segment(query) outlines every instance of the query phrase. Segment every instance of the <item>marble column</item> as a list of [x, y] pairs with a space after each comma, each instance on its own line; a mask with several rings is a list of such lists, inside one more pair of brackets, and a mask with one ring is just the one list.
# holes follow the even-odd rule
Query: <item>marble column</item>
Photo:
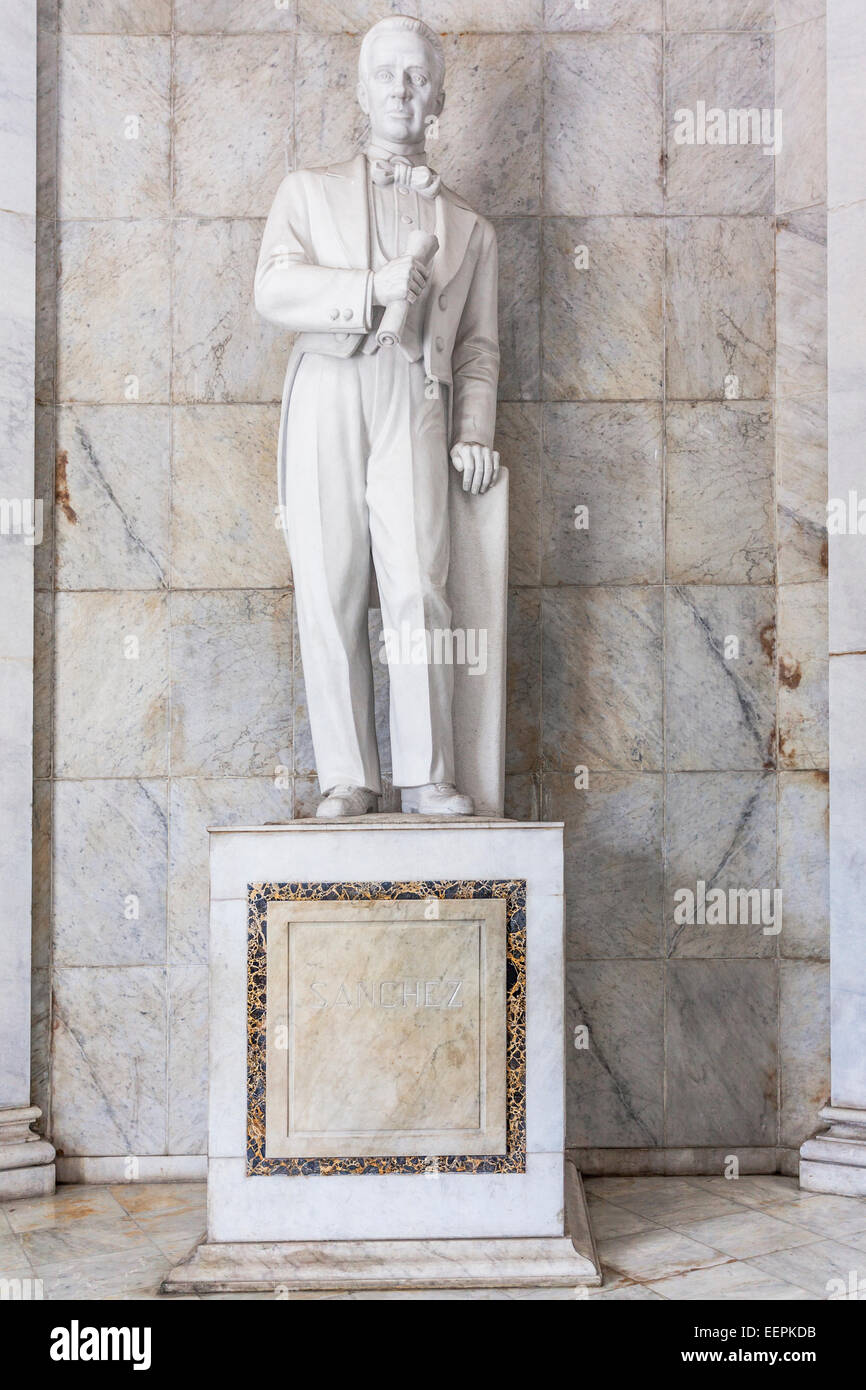
[[30, 1129], [41, 1113], [30, 1104], [30, 1030], [32, 823], [34, 551], [42, 530], [34, 496], [35, 233], [36, 158], [36, 0], [21, 0], [3, 8], [0, 18], [0, 253], [6, 270], [4, 304], [0, 325], [0, 671], [0, 707], [3, 711], [0, 752], [3, 775], [3, 793], [0, 826], [0, 1095], [0, 1200], [46, 1193], [54, 1189], [54, 1149]]
[[866, 278], [863, 274], [862, 251], [866, 238], [866, 168], [862, 146], [866, 107], [863, 73], [866, 62], [866, 9], [860, 0], [827, 0], [828, 177], [829, 481], [830, 730], [831, 1010], [831, 1099], [820, 1115], [829, 1127], [801, 1148], [800, 1185], [814, 1191], [866, 1195], [866, 797], [866, 602], [866, 517], [858, 517], [860, 495], [864, 497], [863, 441], [866, 436]]

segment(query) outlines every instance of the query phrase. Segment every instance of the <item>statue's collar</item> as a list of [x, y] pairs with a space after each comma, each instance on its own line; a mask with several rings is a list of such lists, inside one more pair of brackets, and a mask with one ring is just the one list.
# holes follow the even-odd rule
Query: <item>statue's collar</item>
[[391, 142], [379, 140], [370, 142], [364, 150], [368, 161], [381, 160], [387, 162], [396, 157], [409, 161], [413, 166], [426, 165], [427, 161], [423, 145], [409, 146], [401, 146]]

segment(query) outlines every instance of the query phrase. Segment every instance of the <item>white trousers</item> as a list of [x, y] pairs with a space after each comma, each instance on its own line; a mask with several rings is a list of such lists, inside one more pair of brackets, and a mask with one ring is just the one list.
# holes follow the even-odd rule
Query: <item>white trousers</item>
[[[383, 628], [391, 634], [430, 632], [451, 627], [446, 590], [449, 563], [448, 456], [444, 400], [426, 398], [423, 361], [410, 363], [399, 349], [388, 347], [368, 356], [340, 358], [308, 353], [301, 361], [292, 387], [285, 440], [287, 536], [292, 563], [302, 662], [318, 776], [323, 793], [344, 782], [381, 792], [367, 616], [371, 557], [379, 588]], [[392, 774], [395, 787], [454, 780], [451, 664], [418, 661], [416, 644], [410, 653], [394, 638], [389, 661]]]

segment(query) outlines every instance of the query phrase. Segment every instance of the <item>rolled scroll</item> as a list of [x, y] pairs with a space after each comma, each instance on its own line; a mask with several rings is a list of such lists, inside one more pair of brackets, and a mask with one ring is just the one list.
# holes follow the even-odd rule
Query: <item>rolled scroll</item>
[[[408, 301], [393, 301], [386, 306], [377, 334], [377, 341], [380, 346], [391, 346], [399, 344], [404, 328], [410, 305]], [[428, 269], [439, 247], [438, 239], [434, 234], [415, 229], [407, 239], [406, 254], [411, 255]]]

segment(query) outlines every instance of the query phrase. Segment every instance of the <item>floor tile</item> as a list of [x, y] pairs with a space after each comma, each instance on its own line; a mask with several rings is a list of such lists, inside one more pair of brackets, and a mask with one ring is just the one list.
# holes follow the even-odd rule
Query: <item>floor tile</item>
[[778, 1215], [783, 1219], [817, 1233], [839, 1240], [866, 1231], [866, 1199], [860, 1199], [829, 1195], [801, 1192], [777, 1211], [774, 1205], [764, 1209], [771, 1215]]
[[675, 1301], [700, 1300], [808, 1300], [811, 1296], [807, 1291], [739, 1261], [735, 1261], [724, 1265], [678, 1274], [661, 1280], [653, 1281], [650, 1287], [663, 1298]]
[[133, 1216], [158, 1215], [189, 1209], [204, 1210], [206, 1201], [205, 1183], [131, 1183], [131, 1184], [111, 1186], [111, 1192], [123, 1209]]
[[122, 1210], [107, 1187], [73, 1184], [60, 1186], [52, 1196], [8, 1203], [2, 1208], [12, 1231], [20, 1233], [71, 1223], [123, 1217]]
[[725, 1257], [716, 1250], [673, 1231], [661, 1229], [599, 1242], [599, 1253], [603, 1261], [614, 1269], [640, 1280], [652, 1281], [680, 1271], [699, 1268], [724, 1262]]
[[695, 1222], [677, 1221], [673, 1223], [681, 1232], [734, 1258], [743, 1259], [774, 1251], [812, 1243], [818, 1238], [814, 1233], [758, 1210], [741, 1208], [732, 1214]]
[[588, 1201], [588, 1209], [591, 1227], [597, 1240], [614, 1238], [628, 1235], [655, 1228], [656, 1224], [646, 1217], [606, 1200], [590, 1197]]
[[795, 1284], [824, 1299], [834, 1295], [838, 1297], [853, 1286], [860, 1289], [866, 1287], [866, 1253], [838, 1241], [826, 1240], [793, 1249], [775, 1252], [757, 1257], [749, 1261], [753, 1266], [774, 1277]]

